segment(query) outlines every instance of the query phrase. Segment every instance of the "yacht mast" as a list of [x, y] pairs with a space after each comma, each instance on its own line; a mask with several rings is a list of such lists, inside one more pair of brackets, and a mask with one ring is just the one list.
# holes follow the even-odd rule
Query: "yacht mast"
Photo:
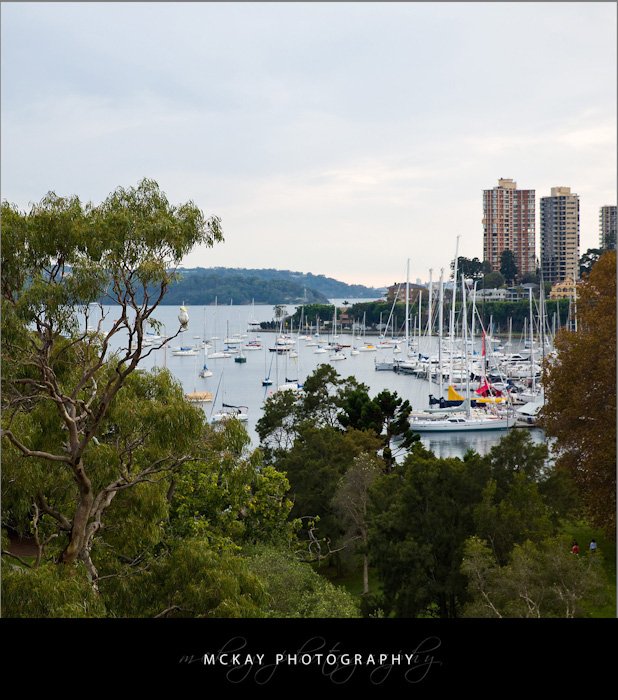
[[405, 312], [405, 336], [406, 354], [409, 350], [409, 278], [410, 264], [410, 260], [408, 257], [407, 261], [406, 278], [406, 285]]
[[535, 383], [534, 360], [534, 334], [533, 313], [532, 290], [533, 289], [529, 288], [529, 315], [530, 339], [531, 355], [530, 359], [531, 375], [531, 384], [532, 392], [534, 395], [535, 389]]
[[430, 267], [429, 272], [429, 287], [428, 310], [428, 314], [427, 335], [430, 339], [432, 336], [432, 315], [433, 311], [432, 298], [433, 289], [432, 274], [432, 270]]
[[458, 235], [456, 239], [456, 247], [454, 264], [453, 285], [451, 310], [450, 321], [450, 352], [449, 375], [449, 383], [453, 384], [453, 362], [455, 342], [454, 334], [455, 322], [455, 308], [457, 283], [458, 261], [458, 252], [460, 235]]
[[443, 309], [444, 297], [443, 276], [444, 270], [442, 267], [441, 270], [439, 285], [439, 320], [438, 337], [439, 341], [438, 350], [438, 363], [439, 385], [440, 396], [443, 397], [443, 384], [442, 361], [443, 326]]
[[464, 365], [466, 373], [466, 395], [467, 399], [466, 406], [466, 413], [468, 418], [470, 418], [471, 412], [470, 408], [471, 404], [470, 393], [470, 379], [469, 356], [467, 348], [467, 323], [466, 300], [465, 278], [462, 273], [462, 307], [463, 313], [462, 320], [463, 328], [462, 332], [463, 336], [464, 354]]

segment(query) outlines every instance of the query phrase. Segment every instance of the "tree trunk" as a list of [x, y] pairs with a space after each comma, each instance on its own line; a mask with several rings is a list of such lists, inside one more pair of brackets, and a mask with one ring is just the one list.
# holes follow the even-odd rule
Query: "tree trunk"
[[94, 499], [94, 495], [92, 489], [92, 485], [84, 470], [81, 459], [74, 471], [76, 480], [79, 488], [79, 499], [73, 520], [70, 536], [70, 540], [67, 546], [61, 555], [59, 561], [65, 564], [71, 564], [75, 562], [80, 555], [86, 542], [86, 533], [89, 520]]
[[365, 553], [363, 556], [363, 595], [369, 594], [368, 564], [368, 555]]
[[440, 618], [446, 619], [449, 617], [448, 612], [448, 606], [446, 596], [445, 594], [438, 594], [438, 605]]

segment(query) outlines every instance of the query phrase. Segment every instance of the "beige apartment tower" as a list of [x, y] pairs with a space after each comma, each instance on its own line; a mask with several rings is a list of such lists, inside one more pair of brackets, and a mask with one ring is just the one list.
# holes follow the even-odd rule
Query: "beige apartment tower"
[[536, 271], [535, 260], [535, 190], [518, 190], [516, 182], [511, 179], [501, 178], [493, 189], [483, 191], [483, 261], [488, 261], [492, 270], [500, 271], [501, 254], [508, 248], [514, 254], [519, 276]]
[[571, 193], [570, 187], [552, 187], [550, 196], [540, 198], [540, 219], [541, 263], [544, 281], [549, 282], [553, 285], [568, 279], [577, 280], [579, 276], [579, 198], [577, 194]]
[[607, 205], [600, 208], [599, 220], [600, 246], [603, 249], [616, 249], [617, 225], [617, 205]]

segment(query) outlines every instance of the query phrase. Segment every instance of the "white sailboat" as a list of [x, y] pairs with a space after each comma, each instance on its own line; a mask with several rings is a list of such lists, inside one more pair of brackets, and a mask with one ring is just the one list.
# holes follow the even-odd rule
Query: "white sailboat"
[[[468, 409], [468, 412], [455, 412], [444, 415], [432, 413], [431, 415], [427, 412], [427, 418], [417, 415], [409, 419], [411, 430], [418, 432], [446, 432], [488, 430], [502, 430], [512, 428], [515, 424], [515, 417], [511, 415], [500, 416], [481, 410]], [[443, 413], [449, 409], [442, 409]]]
[[190, 346], [181, 346], [172, 350], [172, 355], [177, 356], [196, 356], [198, 353], [198, 349], [194, 347]]
[[[420, 413], [412, 414], [409, 419], [411, 430], [418, 432], [453, 432], [487, 430], [502, 430], [512, 428], [515, 424], [515, 416], [511, 410], [503, 411], [495, 405], [491, 405], [486, 409], [471, 409], [470, 402], [467, 398], [461, 406], [453, 407], [456, 409], [430, 409]], [[466, 293], [465, 282], [462, 275], [463, 336], [464, 348], [467, 348], [467, 316], [465, 312], [466, 306]], [[466, 395], [470, 396], [470, 373], [466, 372]], [[451, 368], [450, 375], [454, 374]], [[452, 294], [455, 295], [455, 288]]]
[[215, 424], [220, 423], [233, 418], [242, 422], [248, 422], [248, 408], [249, 407], [229, 404], [222, 402], [221, 407], [217, 412], [213, 412], [215, 407], [223, 379], [223, 372], [222, 372], [214, 399], [210, 418], [210, 422]]
[[260, 322], [255, 319], [255, 306], [254, 299], [252, 299], [251, 312], [251, 316], [248, 321], [247, 326], [249, 332], [253, 332], [258, 331], [262, 328]]
[[199, 377], [202, 378], [207, 378], [214, 375], [212, 371], [208, 369], [206, 359], [207, 361], [207, 349], [205, 346], [204, 351], [204, 362], [202, 370], [199, 373]]
[[267, 372], [266, 363], [267, 365], [266, 361], [267, 355], [264, 351], [265, 370], [264, 374], [264, 378], [262, 382], [262, 386], [270, 386], [273, 384], [273, 380], [271, 378], [273, 360], [274, 360], [276, 356], [275, 354], [271, 355], [270, 367]]
[[244, 406], [239, 406], [223, 403], [221, 409], [211, 415], [211, 423], [220, 423], [233, 418], [242, 422], [248, 422], [248, 407]]

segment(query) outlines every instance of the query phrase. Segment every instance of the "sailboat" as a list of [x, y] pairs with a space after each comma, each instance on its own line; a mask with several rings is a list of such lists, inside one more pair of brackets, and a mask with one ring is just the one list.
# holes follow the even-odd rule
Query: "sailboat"
[[266, 360], [267, 356], [264, 352], [265, 368], [265, 377], [262, 382], [262, 386], [270, 386], [274, 383], [271, 378], [272, 367], [273, 361], [276, 355], [271, 355], [270, 366], [267, 373], [266, 368]]
[[[412, 430], [418, 432], [443, 432], [509, 429], [515, 425], [515, 417], [511, 415], [502, 416], [498, 414], [490, 413], [481, 409], [471, 409], [467, 401], [467, 411], [448, 409], [436, 409], [425, 411], [426, 416], [418, 414], [411, 416], [409, 422]], [[440, 413], [432, 413], [436, 410]]]
[[222, 422], [233, 418], [242, 422], [248, 422], [248, 407], [244, 406], [240, 406], [223, 403], [221, 410], [211, 415], [211, 423], [217, 423]]
[[[193, 392], [187, 393], [185, 395], [186, 400], [192, 403], [201, 404], [213, 401], [213, 395], [211, 392], [203, 391], [197, 391], [197, 388], [194, 384], [194, 388]], [[195, 369], [197, 369], [197, 357], [195, 361], [196, 366]]]
[[219, 423], [233, 418], [242, 422], [246, 422], [248, 419], [248, 408], [249, 407], [229, 404], [222, 402], [220, 410], [213, 414], [219, 392], [223, 379], [223, 372], [222, 372], [214, 399], [210, 419], [210, 423]]
[[[486, 409], [471, 409], [470, 400], [466, 399], [461, 406], [442, 409], [429, 409], [421, 413], [412, 414], [409, 419], [409, 423], [412, 430], [418, 432], [443, 432], [508, 429], [515, 425], [515, 417], [511, 411], [499, 412], [496, 406], [491, 406]], [[466, 290], [463, 275], [462, 277], [462, 306], [464, 310], [463, 319], [463, 335], [464, 347], [467, 348], [467, 317], [465, 313], [466, 305]], [[470, 396], [470, 373], [466, 372], [467, 395]]]
[[172, 350], [172, 355], [177, 356], [194, 356], [198, 354], [197, 348], [190, 346], [181, 346]]
[[357, 349], [360, 352], [376, 352], [377, 348], [373, 343], [368, 343], [366, 340], [366, 311], [363, 315], [363, 333], [362, 338], [364, 345]]
[[254, 299], [252, 299], [251, 313], [251, 317], [248, 321], [248, 330], [251, 332], [259, 331], [261, 328], [261, 323], [255, 319], [255, 306]]
[[206, 360], [207, 358], [207, 347], [204, 347], [204, 362], [203, 367], [199, 374], [200, 379], [201, 378], [205, 378], [209, 377], [213, 375], [212, 371], [208, 369]]
[[259, 336], [254, 337], [256, 338], [250, 340], [244, 345], [244, 349], [248, 351], [262, 350], [263, 347]]
[[214, 352], [210, 353], [208, 356], [209, 359], [224, 359], [232, 357], [231, 353], [223, 351], [217, 351], [216, 348], [216, 342], [215, 340], [215, 345]]
[[236, 334], [230, 337], [229, 326], [229, 321], [227, 321], [226, 328], [226, 336], [224, 340], [225, 345], [230, 346], [240, 345], [241, 341], [241, 338], [239, 334]]

